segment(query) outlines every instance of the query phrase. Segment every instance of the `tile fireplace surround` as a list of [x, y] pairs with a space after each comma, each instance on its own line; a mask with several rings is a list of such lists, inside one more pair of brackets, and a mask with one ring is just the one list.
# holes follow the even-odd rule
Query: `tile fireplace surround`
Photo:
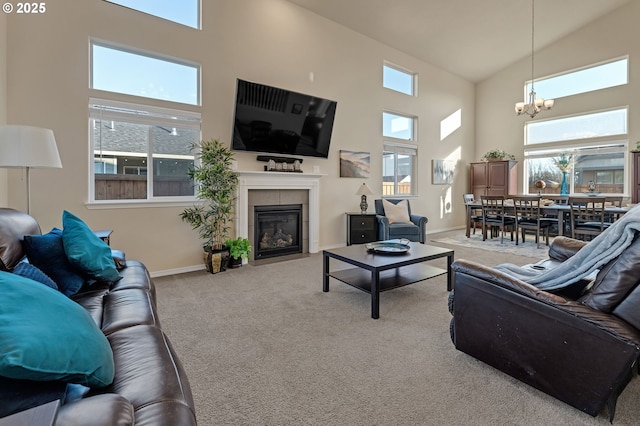
[[308, 253], [315, 253], [319, 251], [319, 189], [321, 174], [284, 172], [246, 171], [238, 171], [239, 180], [238, 185], [238, 192], [236, 208], [236, 235], [254, 240], [249, 230], [252, 225], [253, 212], [249, 212], [249, 192], [255, 190], [272, 190], [276, 191], [293, 190], [308, 190]]

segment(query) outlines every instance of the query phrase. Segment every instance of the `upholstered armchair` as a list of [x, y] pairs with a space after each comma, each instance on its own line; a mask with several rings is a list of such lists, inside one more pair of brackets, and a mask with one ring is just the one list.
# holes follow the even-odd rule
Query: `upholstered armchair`
[[424, 216], [412, 214], [409, 201], [397, 199], [377, 199], [374, 201], [378, 224], [378, 240], [384, 240], [405, 238], [411, 241], [419, 242], [424, 244], [426, 236], [426, 226], [428, 219]]

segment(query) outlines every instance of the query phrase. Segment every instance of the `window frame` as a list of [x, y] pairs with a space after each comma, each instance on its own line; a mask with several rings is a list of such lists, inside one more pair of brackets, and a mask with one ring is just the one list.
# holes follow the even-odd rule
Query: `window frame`
[[[89, 88], [93, 90], [97, 90], [109, 93], [116, 93], [124, 95], [139, 97], [143, 99], [150, 99], [165, 102], [195, 106], [201, 106], [202, 100], [202, 69], [201, 64], [183, 59], [145, 50], [106, 41], [98, 39], [92, 38], [89, 45]], [[139, 93], [134, 93], [110, 90], [105, 88], [95, 87], [95, 74], [94, 47], [97, 46], [104, 49], [108, 49], [128, 54], [181, 66], [193, 68], [196, 72], [195, 82], [196, 98], [195, 103], [178, 100], [149, 96], [145, 96]]]
[[[89, 180], [88, 206], [99, 207], [127, 207], [175, 205], [190, 205], [197, 201], [195, 189], [193, 195], [177, 196], [160, 196], [154, 195], [153, 162], [155, 152], [152, 138], [148, 139], [145, 155], [147, 160], [147, 166], [146, 199], [95, 199], [95, 154], [97, 145], [94, 136], [92, 122], [96, 120], [105, 121], [118, 121], [133, 124], [149, 126], [149, 136], [153, 126], [195, 130], [200, 140], [202, 136], [202, 121], [200, 113], [182, 110], [96, 98], [89, 98], [88, 109], [89, 171]], [[198, 164], [198, 156], [194, 153], [194, 164]]]
[[[383, 161], [382, 174], [382, 198], [409, 198], [417, 196], [418, 192], [417, 184], [418, 180], [417, 175], [418, 167], [417, 163], [418, 157], [418, 146], [413, 144], [400, 143], [386, 140], [383, 143], [382, 163]], [[398, 190], [400, 181], [398, 174], [398, 155], [408, 155], [412, 156], [411, 164], [410, 185], [410, 193], [399, 193]], [[385, 175], [385, 169], [384, 165], [386, 154], [391, 153], [394, 155], [393, 164], [394, 169], [393, 174], [393, 194], [385, 194], [385, 183], [384, 179]]]
[[[382, 86], [386, 89], [409, 96], [416, 97], [418, 96], [418, 74], [415, 72], [400, 66], [384, 61], [383, 64], [383, 69], [382, 78], [383, 82]], [[404, 74], [411, 78], [411, 93], [407, 93], [403, 91], [393, 88], [389, 86], [385, 85], [385, 69], [387, 68], [397, 72]]]
[[[580, 113], [567, 115], [540, 120], [529, 121], [525, 123], [525, 137], [524, 141], [525, 149], [528, 147], [539, 146], [544, 146], [552, 144], [559, 144], [576, 143], [576, 141], [589, 141], [599, 139], [606, 140], [614, 138], [624, 137], [628, 137], [629, 121], [629, 106], [624, 106], [592, 111], [588, 111]], [[624, 111], [625, 113], [625, 132], [613, 133], [596, 136], [588, 136], [576, 138], [558, 139], [551, 139], [541, 142], [529, 142], [530, 135], [529, 126], [538, 126], [546, 124], [544, 123], [558, 122], [564, 120], [570, 120], [576, 118], [586, 118], [610, 112]]]
[[[585, 156], [598, 154], [594, 150], [598, 150], [600, 154], [623, 154], [623, 188], [622, 193], [609, 193], [603, 192], [603, 195], [621, 195], [625, 197], [630, 197], [629, 160], [629, 106], [624, 106], [594, 111], [590, 111], [543, 120], [529, 121], [525, 123], [524, 130], [523, 191], [526, 195], [530, 193], [529, 183], [530, 179], [529, 159], [558, 157], [562, 153], [577, 155]], [[626, 115], [625, 132], [621, 133], [571, 139], [560, 139], [528, 144], [529, 132], [529, 126], [534, 125], [538, 126], [544, 123], [576, 117], [584, 117], [609, 111], [619, 111], [624, 110]], [[575, 168], [571, 167], [569, 183], [569, 193], [575, 193]]]
[[197, 13], [196, 20], [196, 26], [194, 26], [163, 16], [153, 13], [149, 11], [138, 8], [132, 5], [126, 5], [121, 3], [117, 0], [103, 0], [106, 2], [138, 12], [146, 14], [152, 16], [174, 23], [190, 28], [201, 30], [202, 28], [202, 2], [199, 0], [193, 0], [196, 4]]
[[[418, 126], [418, 117], [413, 115], [408, 114], [396, 111], [386, 109], [382, 111], [382, 130], [381, 132], [384, 139], [396, 141], [401, 142], [416, 142], [418, 138], [417, 132]], [[391, 115], [408, 119], [411, 123], [411, 137], [408, 139], [400, 138], [393, 136], [385, 134], [385, 128], [384, 124], [385, 118], [385, 114]]]
[[[629, 83], [629, 55], [618, 57], [592, 64], [537, 79], [533, 81], [529, 80], [524, 83], [524, 99], [527, 100], [528, 96], [531, 91], [533, 83], [537, 92], [544, 95], [546, 99], [557, 99], [584, 94], [600, 90], [605, 90], [611, 88], [630, 84]], [[607, 65], [616, 63], [616, 62], [626, 61], [626, 69], [625, 82], [621, 83], [592, 89], [578, 91], [571, 93], [556, 95], [549, 88], [545, 88], [545, 82], [558, 79], [577, 74]]]

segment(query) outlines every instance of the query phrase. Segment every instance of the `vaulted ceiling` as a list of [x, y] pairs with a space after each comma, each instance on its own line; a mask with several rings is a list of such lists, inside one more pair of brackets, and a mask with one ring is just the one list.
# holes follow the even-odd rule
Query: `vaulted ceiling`
[[[473, 82], [481, 81], [498, 71], [531, 54], [531, 0], [287, 0], [385, 44], [451, 72]], [[621, 6], [634, 0], [535, 0], [535, 50], [550, 44]]]

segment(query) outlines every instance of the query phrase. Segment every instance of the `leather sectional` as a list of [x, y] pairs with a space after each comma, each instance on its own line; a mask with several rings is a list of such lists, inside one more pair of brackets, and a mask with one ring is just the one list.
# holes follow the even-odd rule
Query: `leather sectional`
[[[167, 336], [161, 328], [156, 305], [156, 294], [154, 285], [145, 266], [137, 260], [125, 260], [122, 253], [114, 251], [114, 258], [122, 278], [111, 285], [97, 283], [85, 286], [70, 298], [85, 309], [106, 337], [112, 349], [115, 368], [114, 382], [105, 388], [91, 390], [82, 399], [61, 406], [56, 420], [56, 425], [172, 425], [196, 425], [195, 409], [188, 379], [181, 363]], [[0, 209], [0, 267], [9, 270], [24, 257], [21, 241], [24, 235], [40, 235], [40, 229], [36, 221], [31, 216], [11, 209]]]
[[[601, 268], [593, 281], [582, 281], [560, 293], [546, 292], [491, 267], [464, 260], [458, 260], [451, 266], [455, 273], [454, 290], [450, 296], [449, 307], [452, 313], [451, 334], [456, 348], [532, 386], [593, 416], [598, 415], [607, 405], [610, 419], [614, 419], [616, 400], [631, 378], [640, 352], [640, 240], [637, 236], [624, 252]], [[541, 262], [548, 268], [571, 257], [587, 244], [567, 237], [556, 237], [549, 250], [550, 260]]]

